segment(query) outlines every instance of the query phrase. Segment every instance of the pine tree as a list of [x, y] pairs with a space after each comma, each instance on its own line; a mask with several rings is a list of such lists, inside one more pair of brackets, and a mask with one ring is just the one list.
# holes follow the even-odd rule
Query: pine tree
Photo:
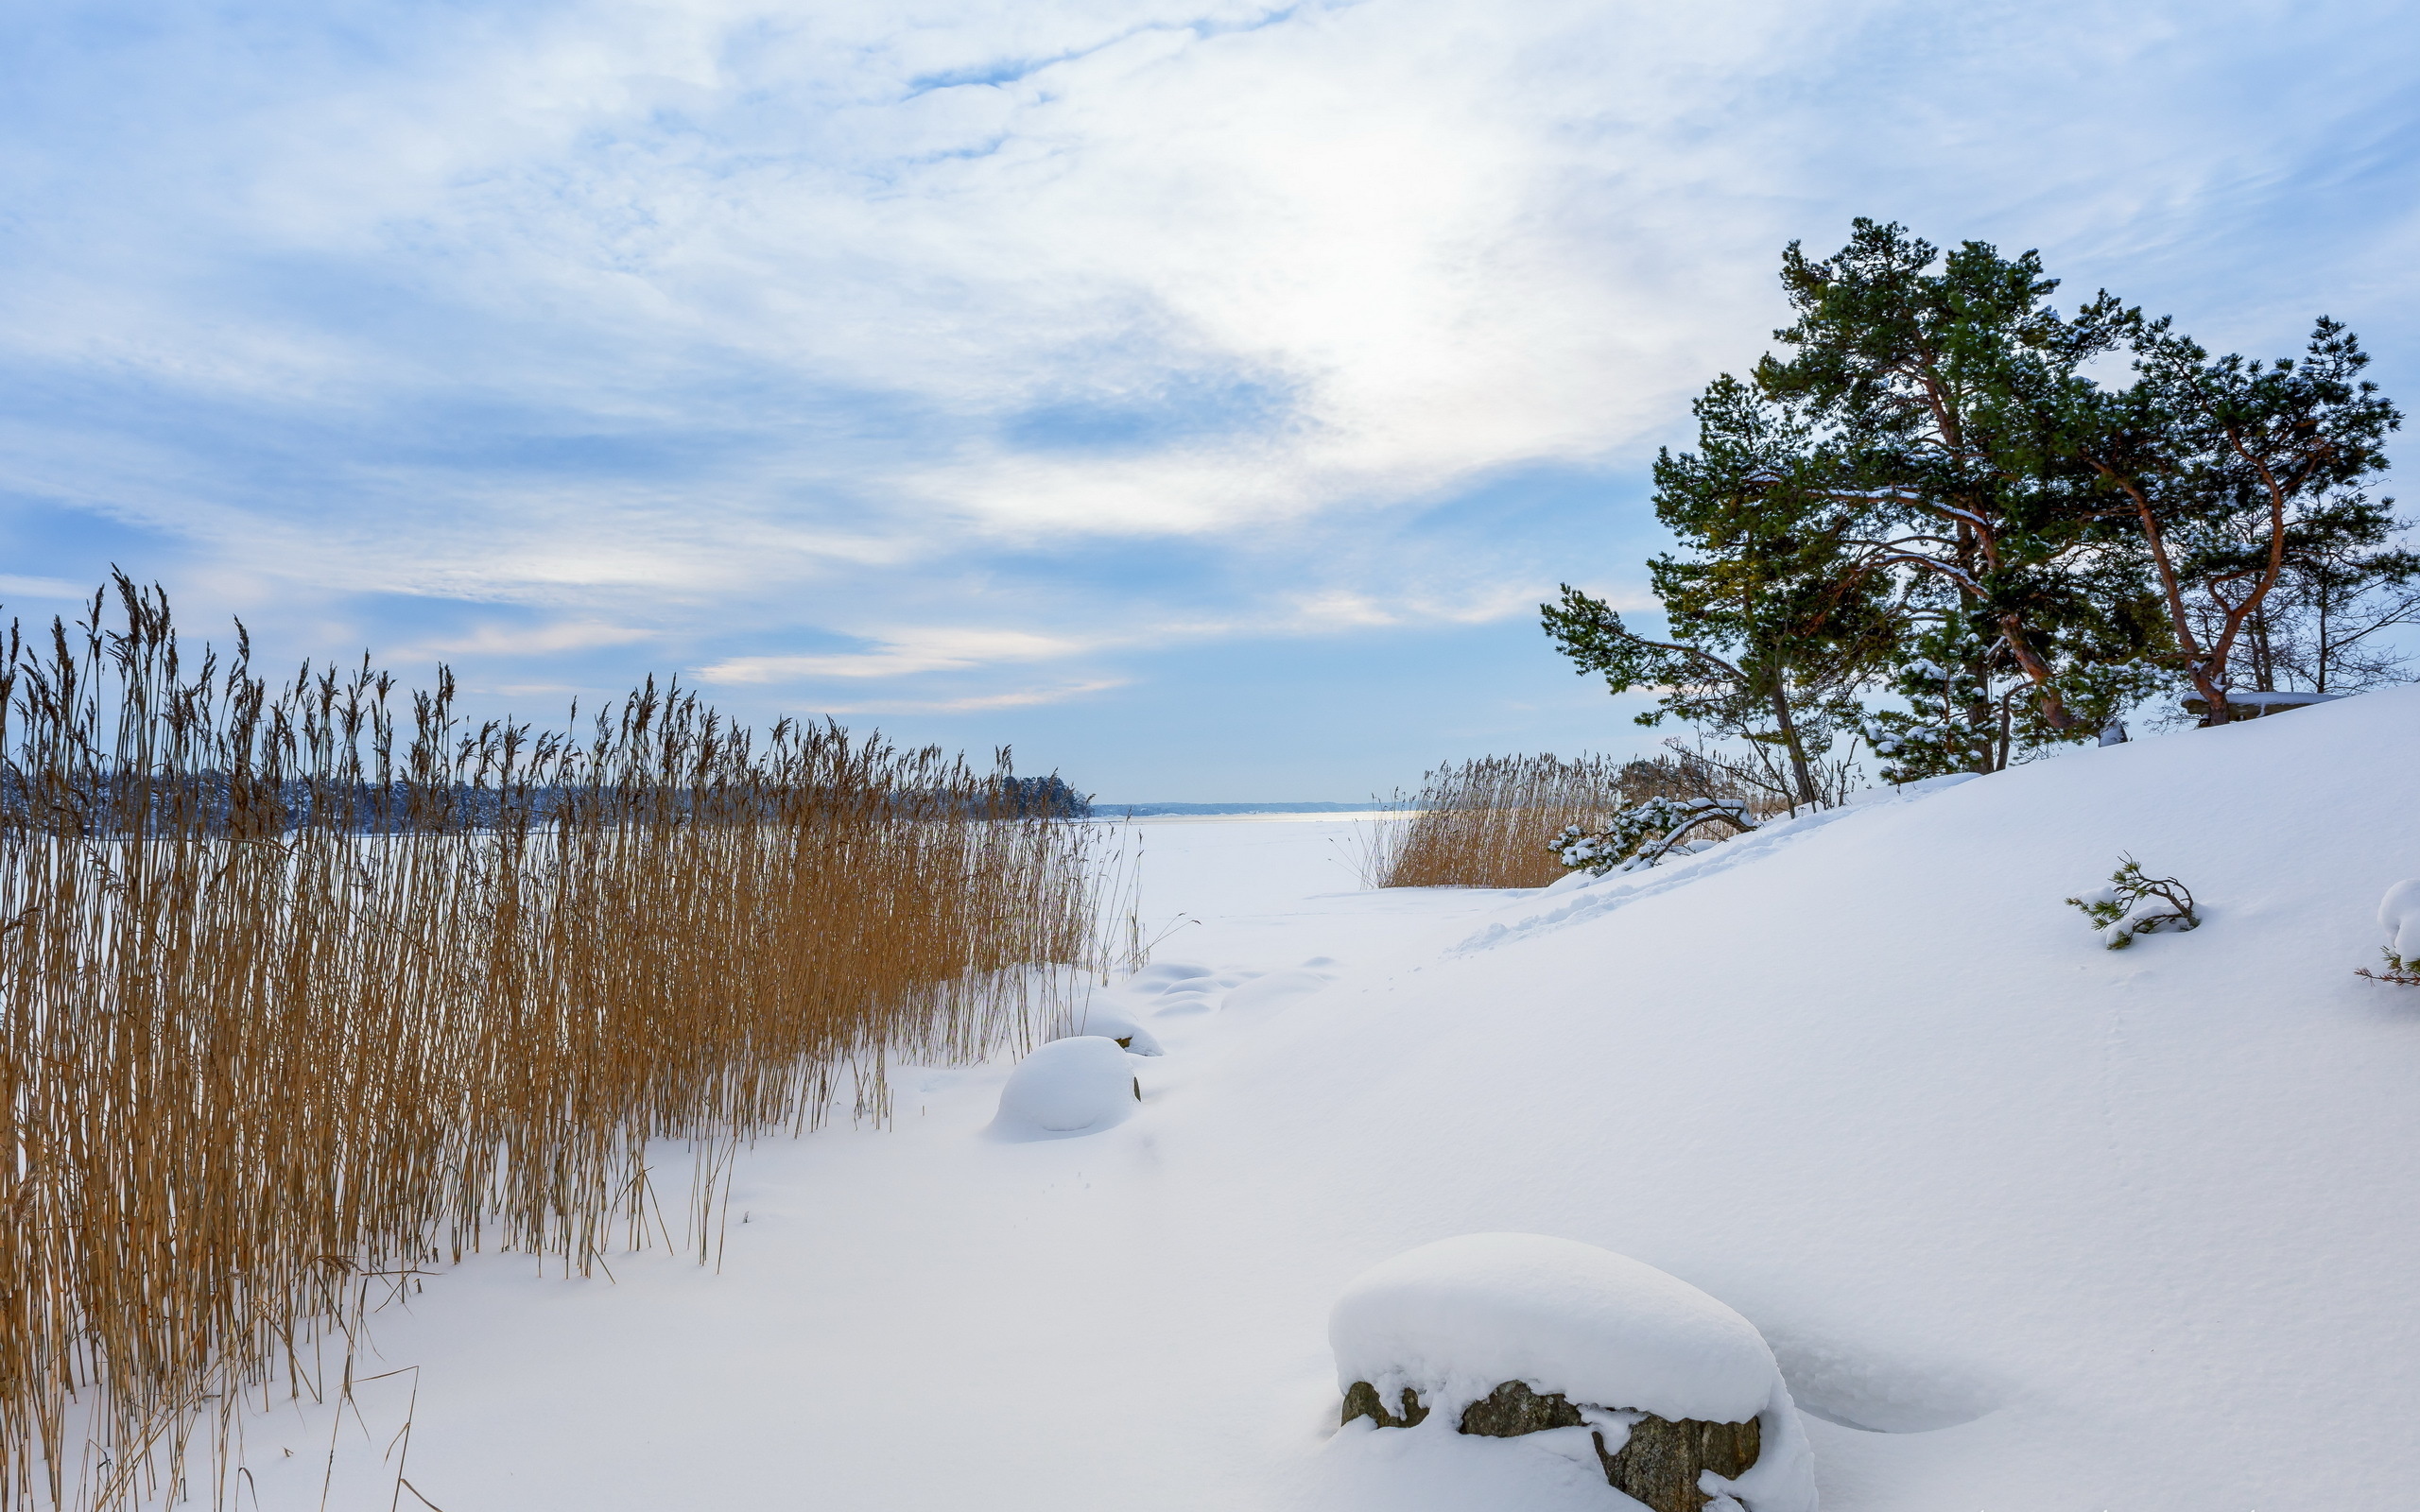
[[1655, 469], [1657, 516], [1681, 544], [1650, 562], [1651, 584], [1665, 609], [1670, 639], [1660, 641], [1633, 632], [1608, 604], [1564, 584], [1560, 604], [1541, 606], [1546, 630], [1582, 673], [1599, 672], [1616, 695], [1642, 686], [1665, 690], [1639, 723], [1653, 726], [1670, 714], [1766, 751], [1794, 805], [1823, 801], [1815, 765], [1839, 730], [1857, 729], [1856, 689], [1886, 669], [1896, 639], [1893, 580], [1854, 540], [1860, 511], [1807, 488], [1815, 447], [1813, 430], [1796, 410], [1725, 374], [1695, 404], [1701, 441], [1695, 454], [1660, 454]]
[[1938, 770], [1996, 770], [2031, 746], [2092, 736], [2113, 707], [2148, 681], [2140, 662], [2159, 633], [2156, 615], [2144, 615], [2138, 562], [2094, 541], [2090, 520], [2066, 503], [2089, 479], [2044, 438], [2045, 408], [2068, 390], [2083, 363], [2114, 347], [2123, 329], [2111, 321], [2064, 320], [2046, 301], [2056, 288], [2034, 251], [2010, 259], [1974, 241], [1945, 254], [1895, 225], [1859, 219], [1841, 254], [1816, 262], [1794, 242], [1784, 254], [1783, 283], [1799, 319], [1776, 335], [1793, 352], [1765, 359], [1755, 374], [1763, 390], [1806, 406], [1826, 423], [1825, 475], [1806, 485], [1859, 511], [1870, 561], [1905, 571], [1911, 633], [1901, 689], [1916, 710], [1884, 736], [1898, 747], [1900, 780]]
[[2102, 521], [2118, 522], [2146, 554], [2156, 575], [2174, 642], [2172, 662], [2205, 701], [2209, 726], [2228, 722], [2227, 689], [2248, 629], [2296, 564], [2346, 563], [2356, 576], [2330, 583], [2339, 593], [2366, 577], [2410, 578], [2401, 555], [2377, 552], [2394, 528], [2391, 500], [2371, 501], [2359, 486], [2386, 468], [2385, 438], [2400, 425], [2400, 414], [2361, 373], [2371, 360], [2342, 323], [2321, 317], [2303, 356], [2264, 363], [2232, 354], [2215, 358], [2166, 320], [2149, 321], [2105, 296], [2084, 314], [2100, 325], [2115, 315], [2135, 353], [2135, 383], [2119, 390], [2069, 381], [2056, 403], [2056, 449], [2093, 469]]

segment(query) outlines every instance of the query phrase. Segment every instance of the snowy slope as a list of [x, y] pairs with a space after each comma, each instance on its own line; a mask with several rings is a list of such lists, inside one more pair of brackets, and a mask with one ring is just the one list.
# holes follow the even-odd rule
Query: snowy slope
[[[2234, 728], [2139, 742], [1853, 809], [1652, 873], [1546, 893], [1356, 893], [1333, 821], [1146, 825], [1148, 910], [1203, 919], [1168, 936], [1158, 969], [1111, 993], [1167, 1051], [1134, 1062], [1145, 1099], [1102, 1133], [1026, 1143], [988, 1138], [1006, 1066], [901, 1076], [898, 1127], [768, 1143], [746, 1159], [721, 1275], [655, 1254], [615, 1261], [614, 1283], [541, 1278], [516, 1257], [481, 1258], [379, 1321], [388, 1364], [419, 1366], [408, 1478], [445, 1512], [559, 1508], [1617, 1508], [1594, 1466], [1524, 1441], [1337, 1427], [1327, 1310], [1352, 1277], [1410, 1246], [1474, 1230], [1560, 1234], [1636, 1257], [1730, 1304], [1765, 1333], [1807, 1421], [1828, 1509], [2384, 1507], [2420, 1496], [2420, 1317], [2407, 1298], [2420, 1227], [2420, 992], [2356, 979], [2377, 956], [2379, 895], [2420, 868], [2410, 774], [2420, 763], [2420, 690], [2402, 689]], [[2103, 881], [2122, 850], [2193, 887], [2208, 927], [2106, 953], [2063, 898]], [[280, 1411], [249, 1429], [262, 1507], [316, 1506], [332, 1433], [326, 1415]], [[388, 1505], [399, 1381], [340, 1429], [337, 1505]]]

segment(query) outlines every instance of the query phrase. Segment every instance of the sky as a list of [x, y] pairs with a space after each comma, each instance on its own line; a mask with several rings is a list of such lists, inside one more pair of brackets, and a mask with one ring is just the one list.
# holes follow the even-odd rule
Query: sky
[[1658, 446], [1689, 444], [1688, 399], [1770, 348], [1784, 246], [1835, 250], [1858, 215], [1901, 221], [1930, 240], [2037, 249], [2077, 299], [2105, 285], [2223, 350], [2291, 353], [2321, 312], [2349, 322], [2407, 406], [2420, 377], [2420, 23], [2390, 3], [2067, 5], [1764, 3], [1010, 3], [96, 4], [0, 0], [0, 612], [46, 624], [117, 567], [166, 589], [187, 631], [224, 640], [239, 615], [269, 661], [375, 659], [414, 683], [451, 664], [474, 710], [558, 723], [649, 676], [677, 677], [743, 720], [812, 715], [1050, 770], [1111, 800], [1353, 800], [1411, 783], [1436, 763], [1501, 751], [1632, 751], [1659, 739], [1545, 642], [1536, 606], [1567, 580], [1636, 610], [1658, 537], [1647, 474]]

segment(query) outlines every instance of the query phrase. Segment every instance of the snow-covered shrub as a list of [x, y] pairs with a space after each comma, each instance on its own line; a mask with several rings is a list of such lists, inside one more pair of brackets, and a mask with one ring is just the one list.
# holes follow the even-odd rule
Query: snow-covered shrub
[[2420, 879], [2408, 879], [2392, 885], [2381, 900], [2377, 918], [2388, 937], [2383, 953], [2387, 970], [2383, 971], [2361, 971], [2358, 973], [2370, 979], [2420, 987]]
[[1673, 851], [1698, 849], [1697, 843], [1683, 843], [1692, 831], [1703, 834], [1706, 825], [1721, 825], [1736, 833], [1755, 828], [1758, 822], [1740, 799], [1652, 798], [1620, 813], [1607, 828], [1591, 833], [1578, 825], [1566, 827], [1550, 845], [1567, 870], [1586, 869], [1596, 875], [1650, 868]]
[[2123, 855], [2107, 886], [2065, 902], [2082, 910], [2110, 950], [2128, 948], [2136, 936], [2169, 928], [2181, 932], [2195, 929], [2201, 924], [2190, 891], [2175, 878], [2151, 879], [2132, 857]]
[[1058, 1040], [1038, 1047], [1014, 1068], [1003, 1088], [993, 1131], [1008, 1139], [1040, 1139], [1096, 1132], [1125, 1121], [1140, 1095], [1130, 1055], [1114, 1039], [1093, 1035]]
[[[1540, 1393], [1596, 1433], [1609, 1465], [1648, 1417], [1672, 1423], [1758, 1424], [1753, 1464], [1730, 1479], [1710, 1472], [1698, 1484], [1714, 1497], [1703, 1512], [1815, 1512], [1812, 1455], [1772, 1354], [1754, 1326], [1724, 1304], [1664, 1272], [1592, 1245], [1531, 1234], [1483, 1233], [1438, 1241], [1397, 1256], [1357, 1277], [1335, 1304], [1329, 1326], [1340, 1391], [1417, 1408], [1410, 1418], [1430, 1430], [1503, 1433], [1471, 1427], [1463, 1418], [1474, 1405]], [[1498, 1388], [1517, 1382], [1528, 1390], [1502, 1394]]]

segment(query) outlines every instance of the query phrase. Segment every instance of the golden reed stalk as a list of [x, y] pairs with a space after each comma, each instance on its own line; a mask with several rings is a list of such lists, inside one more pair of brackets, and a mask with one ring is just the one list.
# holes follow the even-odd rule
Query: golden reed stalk
[[[351, 1341], [362, 1316], [419, 1268], [486, 1246], [552, 1256], [582, 1274], [607, 1250], [663, 1239], [709, 1259], [720, 1242], [717, 1176], [736, 1142], [820, 1124], [835, 1107], [886, 1118], [885, 1058], [967, 1059], [1029, 1040], [1074, 967], [1097, 963], [1097, 903], [1081, 827], [1021, 810], [1030, 789], [952, 758], [785, 721], [761, 743], [678, 689], [641, 688], [577, 737], [458, 718], [448, 675], [397, 726], [391, 679], [372, 671], [303, 673], [275, 688], [253, 675], [241, 627], [233, 660], [182, 666], [164, 595], [117, 579], [115, 629], [96, 594], [89, 619], [29, 649], [11, 627], [0, 679], [0, 1104], [9, 1124], [0, 1183], [0, 1507], [109, 1507], [182, 1494], [223, 1504], [231, 1487], [230, 1431], [244, 1398], [308, 1383], [320, 1341]], [[649, 1139], [693, 1141], [700, 1178], [667, 1217], [648, 1174]]]

